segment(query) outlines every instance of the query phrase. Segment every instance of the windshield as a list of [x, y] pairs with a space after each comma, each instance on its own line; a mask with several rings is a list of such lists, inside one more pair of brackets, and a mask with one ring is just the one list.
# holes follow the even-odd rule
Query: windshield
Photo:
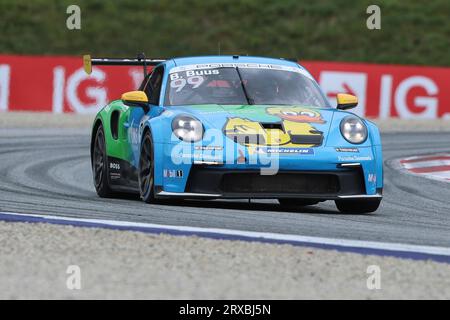
[[255, 65], [249, 68], [249, 64], [218, 64], [216, 65], [197, 65], [177, 67], [170, 71], [166, 93], [166, 105], [172, 106], [183, 105], [216, 104], [239, 105], [253, 104], [264, 105], [296, 105], [322, 107], [329, 107], [328, 103], [315, 82], [308, 73], [299, 68], [273, 65]]

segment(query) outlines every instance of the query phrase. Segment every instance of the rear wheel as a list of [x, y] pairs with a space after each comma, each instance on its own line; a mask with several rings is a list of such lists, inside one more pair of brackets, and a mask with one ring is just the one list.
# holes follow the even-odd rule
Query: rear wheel
[[381, 199], [350, 199], [346, 200], [336, 200], [335, 203], [339, 211], [343, 213], [351, 213], [355, 214], [362, 213], [368, 213], [376, 211], [381, 203]]
[[93, 149], [92, 164], [93, 175], [94, 183], [97, 194], [101, 197], [109, 197], [113, 196], [113, 192], [110, 188], [108, 181], [107, 161], [106, 148], [105, 137], [102, 125], [100, 125], [97, 130], [95, 137]]
[[314, 205], [318, 203], [320, 201], [314, 200], [303, 199], [287, 198], [282, 198], [278, 199], [278, 201], [280, 204], [280, 205], [288, 207], [301, 207], [310, 205]]
[[151, 203], [155, 201], [154, 194], [154, 164], [153, 145], [151, 136], [150, 132], [147, 131], [142, 139], [140, 159], [139, 160], [139, 181], [140, 195], [143, 201], [147, 203]]

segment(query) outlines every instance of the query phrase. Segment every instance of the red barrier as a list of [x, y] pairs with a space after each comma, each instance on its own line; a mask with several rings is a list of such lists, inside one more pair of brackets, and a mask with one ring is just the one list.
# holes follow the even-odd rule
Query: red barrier
[[99, 107], [103, 106], [110, 100], [119, 98], [123, 92], [133, 90], [142, 82], [142, 67], [94, 67], [91, 75], [87, 75], [83, 69], [81, 57], [51, 57], [29, 56], [0, 56], [0, 110], [7, 111], [45, 111], [57, 113], [67, 112], [84, 113], [95, 113]]
[[339, 92], [345, 92], [357, 95], [359, 100], [359, 104], [355, 111], [360, 114], [370, 117], [379, 118], [397, 117], [406, 119], [419, 118], [423, 119], [450, 118], [450, 68], [407, 66], [369, 64], [355, 63], [339, 63], [312, 61], [307, 61], [302, 64], [313, 74], [328, 97], [335, 105], [335, 95]]
[[[66, 57], [22, 56], [0, 55], [0, 111], [45, 111], [57, 113], [67, 112], [84, 113], [94, 113], [110, 100], [119, 98], [122, 92], [136, 89], [142, 79], [142, 67], [95, 67], [90, 77], [84, 73], [81, 57]], [[407, 119], [412, 118], [450, 118], [450, 68], [402, 66], [353, 63], [346, 63], [311, 61], [301, 62], [316, 78], [333, 105], [335, 104], [335, 97], [338, 92], [347, 92], [357, 95], [360, 103], [355, 112], [361, 115], [377, 118], [398, 117]]]

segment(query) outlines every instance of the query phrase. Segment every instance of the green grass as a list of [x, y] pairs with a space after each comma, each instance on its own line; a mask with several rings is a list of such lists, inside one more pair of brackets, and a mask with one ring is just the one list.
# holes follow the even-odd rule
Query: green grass
[[[291, 0], [142, 0], [118, 0], [114, 1], [88, 0], [0, 0], [0, 52], [22, 54], [60, 54], [77, 55], [85, 53], [112, 56], [132, 56], [141, 51], [152, 57], [166, 57], [205, 54], [217, 54], [219, 50], [223, 54], [245, 54], [317, 60], [349, 61], [450, 66], [450, 0], [444, 0], [383, 0], [376, 1], [368, 0], [315, 0], [311, 1]], [[66, 7], [72, 3], [81, 6], [82, 30], [71, 31], [66, 28]], [[366, 7], [376, 2], [381, 8], [382, 17], [381, 30], [370, 31], [366, 27]]]

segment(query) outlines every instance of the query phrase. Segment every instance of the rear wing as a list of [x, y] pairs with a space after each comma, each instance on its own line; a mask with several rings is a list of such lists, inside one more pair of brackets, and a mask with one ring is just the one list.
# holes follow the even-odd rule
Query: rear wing
[[137, 56], [137, 58], [93, 58], [89, 55], [83, 55], [83, 63], [84, 69], [87, 74], [91, 74], [93, 65], [99, 65], [122, 66], [143, 66], [144, 76], [148, 75], [147, 74], [147, 66], [155, 66], [167, 60], [161, 59], [147, 59], [143, 53]]

